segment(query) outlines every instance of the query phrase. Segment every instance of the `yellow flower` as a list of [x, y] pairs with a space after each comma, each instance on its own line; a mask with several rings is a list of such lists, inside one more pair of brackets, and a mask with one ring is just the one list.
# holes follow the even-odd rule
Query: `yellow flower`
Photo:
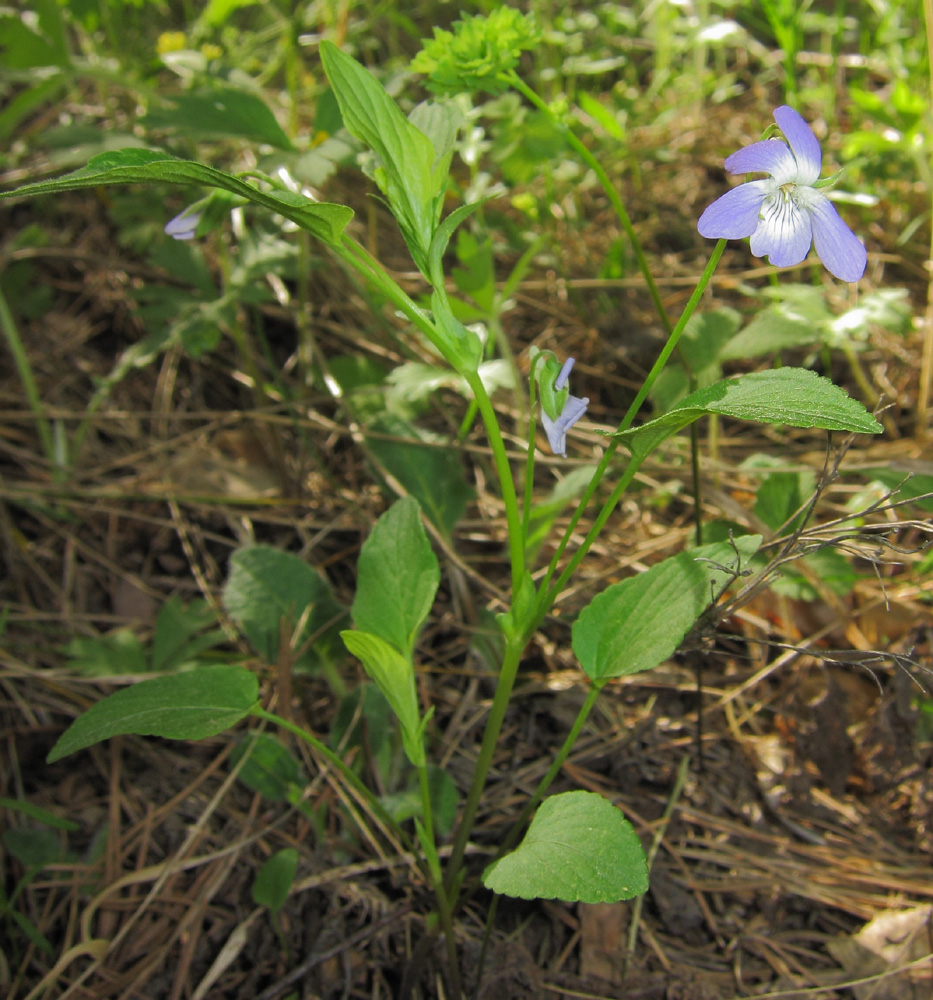
[[159, 35], [156, 44], [156, 50], [159, 55], [164, 55], [171, 52], [180, 51], [185, 49], [187, 44], [185, 34], [179, 31], [165, 32]]

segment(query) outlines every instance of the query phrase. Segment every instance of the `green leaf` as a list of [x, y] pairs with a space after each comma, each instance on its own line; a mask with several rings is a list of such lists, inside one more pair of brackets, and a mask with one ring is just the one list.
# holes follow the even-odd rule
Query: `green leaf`
[[298, 852], [296, 848], [289, 847], [280, 850], [268, 858], [257, 873], [252, 888], [252, 899], [258, 905], [268, 907], [273, 914], [277, 914], [286, 902], [297, 871], [298, 859]]
[[496, 305], [496, 275], [492, 241], [487, 235], [478, 239], [467, 230], [459, 230], [457, 240], [457, 259], [464, 266], [453, 268], [451, 275], [458, 289], [471, 298], [486, 316], [493, 315]]
[[295, 148], [270, 109], [258, 95], [232, 87], [216, 85], [212, 89], [178, 95], [171, 99], [172, 107], [154, 107], [142, 120], [142, 125], [147, 128], [170, 129], [201, 139], [207, 135], [242, 139], [256, 143], [264, 143], [282, 150], [291, 151]]
[[10, 915], [19, 928], [33, 945], [47, 955], [52, 955], [54, 950], [50, 942], [28, 918], [18, 910], [14, 910]]
[[79, 636], [72, 639], [65, 648], [70, 667], [88, 676], [115, 676], [147, 673], [150, 669], [142, 644], [130, 627], [122, 627], [109, 634], [95, 637]]
[[321, 42], [320, 53], [325, 72], [337, 98], [346, 129], [377, 154], [381, 161], [381, 170], [377, 171], [376, 180], [397, 219], [417, 265], [424, 273], [427, 263], [427, 254], [436, 221], [435, 198], [437, 179], [433, 176], [436, 153], [431, 140], [406, 118], [393, 100], [368, 70], [328, 40]]
[[440, 579], [439, 565], [422, 524], [419, 503], [411, 496], [397, 501], [379, 518], [363, 546], [359, 557], [357, 589], [351, 612], [357, 629], [377, 635], [393, 645], [406, 656], [410, 657], [419, 631], [431, 609]]
[[204, 22], [215, 29], [225, 23], [233, 12], [242, 7], [254, 5], [259, 0], [209, 0], [201, 15]]
[[432, 168], [434, 187], [432, 193], [435, 197], [445, 193], [451, 159], [464, 118], [462, 110], [452, 101], [429, 101], [417, 105], [408, 116], [408, 121], [429, 139], [434, 149], [435, 159]]
[[434, 91], [452, 93], [484, 90], [491, 94], [498, 94], [509, 87], [509, 74], [518, 63], [523, 50], [533, 49], [542, 39], [532, 14], [524, 14], [514, 8], [502, 6], [495, 9], [487, 16], [465, 16], [453, 24], [453, 32], [434, 27], [434, 39], [424, 41], [422, 50], [413, 60], [411, 68], [416, 72], [429, 74], [428, 86]]
[[374, 457], [400, 482], [407, 492], [416, 498], [425, 514], [442, 533], [449, 538], [473, 494], [464, 477], [461, 452], [441, 442], [402, 420], [386, 416], [372, 424], [368, 431], [381, 435], [391, 435], [391, 440], [387, 437], [367, 436], [367, 443]]
[[[298, 664], [310, 669], [332, 660], [336, 648], [336, 629], [345, 615], [345, 609], [333, 597], [330, 586], [316, 571], [297, 556], [265, 545], [255, 545], [237, 551], [230, 560], [230, 573], [223, 591], [223, 603], [230, 617], [246, 636], [266, 663], [273, 664], [278, 662], [283, 623], [290, 629], [293, 654], [301, 653]], [[293, 634], [300, 624], [300, 635]], [[311, 647], [303, 649], [310, 640]]]
[[761, 535], [748, 535], [731, 542], [718, 542], [670, 557], [646, 571], [607, 588], [584, 608], [572, 628], [572, 648], [583, 669], [592, 680], [599, 681], [652, 669], [673, 654], [698, 618], [733, 574], [740, 572], [761, 543]]
[[26, 70], [41, 67], [67, 67], [70, 62], [61, 8], [54, 0], [34, 0], [20, 13], [7, 6], [0, 8], [0, 66], [5, 70]]
[[201, 185], [223, 189], [280, 214], [327, 243], [336, 244], [353, 215], [352, 210], [346, 206], [315, 201], [297, 193], [281, 190], [264, 191], [235, 176], [198, 162], [179, 159], [158, 150], [131, 148], [114, 152], [102, 153], [91, 158], [87, 166], [57, 179], [34, 183], [0, 194], [0, 198], [29, 196], [115, 184], [160, 182], [185, 185]]
[[720, 356], [723, 360], [760, 357], [793, 347], [819, 343], [828, 322], [832, 317], [822, 290], [809, 286], [793, 284], [773, 290], [778, 300], [759, 311], [746, 327], [725, 345]]
[[238, 772], [238, 777], [247, 787], [274, 802], [293, 802], [293, 792], [302, 785], [301, 764], [277, 738], [266, 733], [250, 733], [235, 748], [231, 756], [231, 767], [235, 767], [248, 752], [247, 758]]
[[152, 735], [172, 739], [196, 740], [215, 735], [231, 727], [247, 715], [258, 699], [258, 680], [252, 673], [240, 667], [224, 665], [144, 681], [116, 692], [93, 705], [64, 732], [46, 758], [50, 763], [116, 735], [125, 734]]
[[693, 393], [664, 415], [638, 427], [615, 433], [638, 459], [642, 459], [665, 440], [703, 415], [714, 413], [735, 418], [807, 428], [818, 428], [858, 433], [881, 433], [883, 428], [859, 402], [849, 397], [845, 391], [812, 371], [796, 368], [779, 368], [753, 373], [722, 381]]
[[51, 864], [55, 864], [63, 861], [66, 850], [59, 835], [52, 830], [27, 827], [14, 827], [3, 831], [0, 840], [5, 850], [26, 868], [40, 870]]
[[815, 487], [815, 479], [812, 470], [804, 470], [800, 472], [784, 471], [776, 467], [780, 466], [780, 460], [766, 455], [752, 457], [743, 463], [742, 469], [751, 471], [776, 469], [766, 475], [757, 491], [754, 514], [773, 531], [783, 530], [789, 532], [796, 530], [806, 512], [804, 508]]
[[889, 490], [896, 489], [895, 501], [914, 503], [919, 509], [933, 512], [933, 474], [927, 474], [911, 471], [909, 467], [894, 467], [890, 468], [873, 468], [865, 470], [863, 474], [866, 478], [876, 480]]
[[425, 756], [422, 737], [423, 725], [419, 715], [413, 663], [396, 649], [380, 637], [366, 632], [346, 630], [340, 633], [347, 649], [361, 661], [369, 677], [376, 683], [401, 723], [403, 745], [411, 763], [417, 767], [425, 766]]
[[216, 629], [204, 632], [210, 625], [217, 623], [214, 613], [204, 600], [193, 601], [186, 608], [178, 595], [172, 595], [163, 605], [157, 617], [151, 654], [152, 670], [156, 672], [169, 672], [197, 663], [201, 653], [226, 641], [226, 637], [222, 630]]
[[[456, 785], [451, 778], [443, 769], [429, 764], [427, 768], [429, 791], [432, 806], [435, 831], [440, 838], [446, 837], [452, 830], [456, 818], [459, 796]], [[408, 783], [403, 791], [384, 796], [381, 801], [389, 813], [397, 822], [402, 823], [414, 817], [423, 820], [423, 807], [418, 773], [410, 770]]]
[[485, 886], [497, 893], [525, 899], [556, 899], [592, 903], [630, 899], [648, 891], [648, 873], [645, 855], [639, 838], [620, 810], [595, 792], [573, 791], [550, 797], [542, 803], [519, 848], [488, 867], [481, 878]]
[[840, 597], [846, 597], [852, 592], [859, 577], [848, 558], [840, 552], [828, 547], [781, 566], [779, 575], [769, 584], [773, 592], [793, 599], [810, 602], [819, 601], [826, 590]]
[[15, 811], [56, 829], [71, 832], [78, 830], [80, 825], [73, 821], [59, 817], [53, 813], [28, 801], [0, 797], [0, 810]]

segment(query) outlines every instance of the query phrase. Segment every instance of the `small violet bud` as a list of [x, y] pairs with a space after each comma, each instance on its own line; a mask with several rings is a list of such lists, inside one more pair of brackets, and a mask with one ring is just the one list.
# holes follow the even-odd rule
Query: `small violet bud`
[[[554, 420], [542, 408], [541, 417], [551, 449], [557, 456], [566, 457], [566, 436], [568, 431], [586, 412], [590, 399], [568, 395], [561, 411]], [[567, 384], [575, 359], [568, 357], [554, 383], [554, 390], [562, 391]]]
[[164, 228], [166, 234], [178, 240], [190, 240], [194, 238], [201, 219], [201, 212], [191, 212], [189, 207], [168, 222]]

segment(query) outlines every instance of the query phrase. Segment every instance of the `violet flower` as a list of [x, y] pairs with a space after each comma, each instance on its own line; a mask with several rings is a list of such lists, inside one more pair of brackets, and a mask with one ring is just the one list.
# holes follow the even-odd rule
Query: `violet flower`
[[821, 148], [816, 136], [798, 112], [786, 105], [774, 110], [774, 117], [786, 140], [766, 139], [740, 149], [725, 160], [725, 170], [735, 174], [761, 172], [770, 175], [767, 179], [750, 181], [732, 189], [708, 206], [699, 219], [698, 230], [702, 236], [710, 238], [741, 239], [750, 236], [750, 250], [757, 257], [767, 256], [772, 265], [782, 267], [800, 263], [807, 256], [812, 242], [820, 259], [832, 274], [844, 281], [856, 282], [864, 272], [867, 259], [865, 247], [845, 224], [820, 188], [831, 182], [819, 180], [821, 169]]
[[[585, 413], [590, 399], [568, 395], [561, 410], [555, 419], [550, 418], [542, 405], [541, 416], [551, 449], [555, 455], [566, 457], [566, 433]], [[575, 362], [575, 358], [567, 358], [554, 383], [555, 390], [560, 391], [566, 386], [569, 376]]]
[[190, 240], [194, 238], [201, 219], [201, 211], [192, 212], [190, 206], [181, 213], [169, 221], [164, 228], [166, 234], [178, 240]]

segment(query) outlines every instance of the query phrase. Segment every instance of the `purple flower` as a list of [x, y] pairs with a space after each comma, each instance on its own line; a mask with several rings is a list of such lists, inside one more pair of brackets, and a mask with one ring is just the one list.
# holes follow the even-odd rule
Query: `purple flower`
[[751, 253], [758, 257], [767, 256], [771, 264], [780, 267], [798, 264], [807, 256], [812, 242], [820, 259], [832, 274], [844, 281], [856, 282], [864, 273], [867, 257], [864, 246], [842, 220], [829, 200], [820, 189], [821, 147], [813, 132], [798, 112], [786, 105], [774, 110], [774, 117], [786, 140], [766, 139], [740, 149], [725, 160], [725, 170], [735, 174], [761, 172], [770, 175], [767, 179], [750, 181], [732, 189], [706, 208], [697, 224], [700, 235], [710, 238], [741, 239], [749, 236]]
[[164, 228], [166, 234], [178, 240], [190, 240], [194, 238], [201, 219], [201, 213], [197, 211], [192, 212], [190, 206], [181, 213], [168, 222]]
[[[561, 410], [553, 420], [542, 407], [541, 416], [551, 449], [555, 455], [566, 457], [566, 439], [567, 431], [585, 414], [590, 398], [581, 398], [568, 394]], [[565, 388], [575, 359], [568, 357], [554, 383], [554, 389], [559, 392]]]

